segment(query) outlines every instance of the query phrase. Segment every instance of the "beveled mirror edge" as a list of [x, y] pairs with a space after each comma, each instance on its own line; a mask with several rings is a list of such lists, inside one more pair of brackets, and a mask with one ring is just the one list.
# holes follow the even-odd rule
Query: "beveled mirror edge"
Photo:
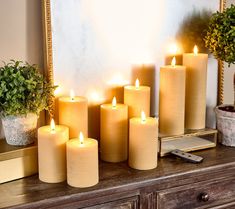
[[[51, 0], [43, 0], [42, 10], [43, 14], [43, 18], [44, 44], [44, 73], [47, 78], [49, 82], [54, 83], [53, 72], [53, 60], [52, 39], [52, 35], [51, 14]], [[220, 61], [218, 61], [218, 88], [217, 103], [219, 104], [223, 104], [224, 100], [224, 62]], [[220, 11], [223, 11], [226, 7], [226, 0], [220, 0]], [[52, 113], [50, 116], [46, 115], [47, 122], [49, 118], [54, 116], [55, 109], [55, 105], [52, 105], [51, 113]], [[51, 102], [55, 103], [53, 102], [54, 98], [51, 98]]]

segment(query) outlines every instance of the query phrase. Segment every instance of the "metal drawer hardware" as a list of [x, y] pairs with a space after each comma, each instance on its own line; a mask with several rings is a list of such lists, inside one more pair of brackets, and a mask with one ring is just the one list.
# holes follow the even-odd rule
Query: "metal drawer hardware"
[[200, 201], [201, 199], [204, 203], [205, 202], [209, 201], [209, 194], [205, 193], [201, 193], [200, 196]]

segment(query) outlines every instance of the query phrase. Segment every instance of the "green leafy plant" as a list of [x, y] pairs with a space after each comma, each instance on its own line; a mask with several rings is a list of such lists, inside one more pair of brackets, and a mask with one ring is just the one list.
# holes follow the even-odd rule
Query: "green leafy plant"
[[[214, 13], [210, 19], [208, 28], [207, 33], [204, 39], [205, 40], [205, 44], [206, 46], [213, 55], [218, 59], [222, 61], [227, 62], [230, 67], [231, 64], [235, 64], [235, 5], [232, 5], [226, 9], [222, 12], [218, 12]], [[235, 111], [235, 73], [234, 76], [234, 106], [232, 111]]]
[[205, 38], [205, 45], [214, 56], [219, 59], [226, 62], [230, 65], [231, 64], [235, 64], [235, 5], [230, 5], [232, 6], [223, 11], [225, 12], [217, 12], [213, 14], [209, 22], [209, 26]]
[[50, 100], [53, 96], [55, 86], [47, 82], [39, 72], [37, 65], [31, 65], [27, 63], [23, 63], [22, 61], [17, 61], [11, 60], [8, 64], [4, 63], [4, 66], [0, 67], [0, 115], [2, 116], [15, 115], [21, 115], [29, 113], [34, 113], [39, 114], [40, 111], [44, 109], [48, 110], [50, 107]]

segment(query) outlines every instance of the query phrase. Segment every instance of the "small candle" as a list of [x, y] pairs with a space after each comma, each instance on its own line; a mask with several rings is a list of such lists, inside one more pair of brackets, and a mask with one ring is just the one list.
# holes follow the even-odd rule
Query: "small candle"
[[141, 112], [142, 109], [148, 117], [150, 114], [150, 87], [146, 86], [140, 86], [140, 83], [138, 79], [136, 79], [135, 86], [125, 86], [124, 89], [124, 104], [128, 105], [128, 117], [130, 118], [139, 116]]
[[81, 131], [78, 138], [71, 139], [66, 143], [67, 151], [67, 181], [70, 186], [75, 187], [83, 188], [93, 186], [97, 184], [99, 180], [98, 167], [98, 145], [97, 140], [90, 138], [84, 138], [84, 137]]
[[172, 63], [173, 64], [161, 67], [160, 72], [160, 84], [159, 107], [159, 119], [160, 133], [168, 135], [176, 135], [184, 133], [185, 101], [185, 67], [183, 66], [176, 65], [175, 56], [172, 60]]
[[128, 141], [128, 106], [123, 104], [117, 104], [115, 96], [112, 101], [112, 104], [105, 104], [101, 105], [100, 109], [101, 113], [100, 130], [100, 143], [101, 155], [101, 159], [108, 162], [120, 162], [126, 160], [127, 160], [127, 155], [128, 149], [127, 151]]
[[59, 100], [59, 124], [65, 125], [69, 127], [69, 134], [70, 138], [72, 138], [77, 137], [80, 131], [82, 131], [86, 137], [88, 134], [88, 103], [86, 98], [85, 97], [81, 97], [75, 96], [73, 91], [71, 89], [70, 93], [70, 97], [60, 97]]
[[144, 112], [142, 110], [141, 117], [137, 117], [130, 119], [129, 128], [130, 126], [129, 133], [129, 166], [135, 169], [141, 170], [145, 170], [152, 169], [157, 167], [158, 144], [158, 122], [156, 118], [146, 117]]
[[69, 128], [65, 126], [61, 125], [56, 125], [54, 124], [54, 120], [52, 118], [50, 126], [44, 126], [39, 128], [38, 131], [38, 152], [39, 174], [39, 179], [42, 181], [49, 183], [57, 183], [66, 180], [66, 142], [68, 141], [69, 137]]
[[185, 129], [201, 129], [205, 128], [206, 118], [206, 90], [207, 72], [208, 54], [198, 53], [198, 49], [196, 45], [194, 48], [194, 53], [187, 53], [183, 54], [183, 63], [186, 67], [186, 89], [185, 122]]

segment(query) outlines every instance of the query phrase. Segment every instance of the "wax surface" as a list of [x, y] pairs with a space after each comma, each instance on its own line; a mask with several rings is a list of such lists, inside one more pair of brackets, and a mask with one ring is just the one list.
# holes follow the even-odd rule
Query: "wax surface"
[[59, 100], [59, 124], [65, 125], [69, 127], [69, 134], [70, 138], [74, 138], [78, 137], [79, 132], [83, 133], [86, 138], [88, 134], [88, 106], [87, 99], [84, 97], [75, 97], [72, 101], [70, 97], [60, 97]]
[[185, 110], [185, 128], [188, 129], [201, 129], [205, 128], [206, 118], [206, 91], [207, 71], [208, 55], [206, 54], [199, 54], [195, 55], [192, 53], [188, 53], [183, 55], [183, 65], [186, 66], [186, 101]]
[[76, 138], [69, 140], [66, 145], [67, 149], [67, 181], [70, 186], [82, 188], [92, 186], [98, 183], [99, 179], [98, 168], [98, 145], [97, 140], [89, 138], [85, 138], [83, 144], [80, 144], [79, 140]]
[[144, 170], [152, 169], [157, 167], [158, 144], [158, 122], [156, 118], [147, 117], [145, 122], [143, 123], [140, 118], [134, 118], [130, 119], [129, 127], [129, 166], [135, 169]]
[[160, 82], [159, 115], [159, 119], [160, 133], [168, 135], [176, 135], [184, 133], [185, 101], [185, 75], [186, 77], [185, 70], [186, 68], [183, 66], [177, 66], [173, 67], [171, 65], [167, 66], [161, 67], [160, 72]]
[[69, 131], [68, 127], [60, 125], [56, 125], [55, 130], [56, 131], [51, 131], [51, 127], [49, 126], [44, 126], [38, 129], [38, 152], [39, 174], [39, 179], [42, 181], [49, 183], [57, 183], [66, 180], [66, 142], [68, 141], [69, 137]]
[[124, 104], [128, 105], [128, 118], [137, 117], [141, 114], [141, 111], [144, 111], [147, 117], [148, 116], [150, 115], [150, 87], [146, 86], [141, 86], [138, 88], [137, 88], [134, 86], [125, 86], [124, 89]]
[[101, 124], [100, 139], [101, 159], [108, 162], [120, 162], [126, 160], [127, 160], [128, 146], [128, 106], [123, 104], [117, 104], [115, 108], [113, 108], [112, 104], [103, 104], [100, 109], [101, 111], [101, 115], [100, 126]]

